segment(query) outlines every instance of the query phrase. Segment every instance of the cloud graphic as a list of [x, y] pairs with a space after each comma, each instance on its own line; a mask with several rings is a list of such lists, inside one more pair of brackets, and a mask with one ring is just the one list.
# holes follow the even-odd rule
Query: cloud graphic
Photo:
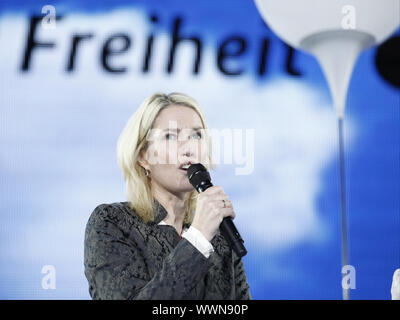
[[[6, 93], [1, 95], [2, 115], [6, 120], [0, 135], [2, 150], [0, 161], [3, 178], [0, 186], [3, 215], [2, 223], [7, 232], [1, 236], [3, 257], [28, 266], [25, 272], [33, 277], [40, 277], [41, 265], [70, 266], [64, 279], [81, 279], [77, 285], [82, 287], [76, 294], [81, 297], [86, 296], [86, 281], [83, 276], [83, 235], [86, 222], [92, 210], [99, 204], [125, 200], [122, 177], [116, 162], [116, 141], [126, 122], [145, 97], [156, 91], [168, 92], [175, 91], [188, 93], [201, 103], [211, 128], [254, 129], [254, 170], [249, 175], [236, 175], [234, 170], [242, 165], [221, 163], [212, 175], [214, 183], [222, 185], [234, 204], [237, 224], [242, 235], [248, 242], [268, 250], [282, 250], [304, 240], [323, 241], [326, 229], [315, 204], [322, 187], [321, 173], [337, 157], [335, 113], [329, 102], [322, 99], [316, 90], [300, 81], [277, 77], [263, 84], [257, 83], [249, 76], [228, 79], [215, 69], [214, 52], [209, 45], [204, 48], [202, 73], [192, 76], [193, 47], [183, 45], [177, 53], [174, 72], [170, 75], [165, 72], [170, 37], [164, 33], [158, 35], [150, 74], [141, 74], [140, 67], [145, 39], [149, 31], [148, 21], [142, 12], [133, 10], [117, 10], [107, 14], [66, 16], [55, 30], [39, 30], [38, 38], [57, 42], [53, 50], [39, 49], [33, 53], [31, 70], [25, 74], [18, 71], [25, 42], [28, 20], [26, 16], [10, 15], [0, 18], [0, 45], [6, 43], [8, 48], [0, 57], [0, 68], [2, 91]], [[134, 44], [133, 49], [112, 61], [118, 65], [127, 65], [130, 71], [121, 75], [112, 75], [101, 70], [98, 57], [100, 49], [108, 35], [122, 30], [130, 35]], [[85, 33], [95, 30], [95, 35], [78, 50], [75, 72], [68, 74], [64, 71], [72, 34]], [[346, 124], [346, 146], [351, 143], [354, 125], [350, 119]], [[2, 264], [3, 271], [7, 274], [14, 267]], [[38, 290], [36, 296], [48, 294]], [[237, 142], [232, 148], [242, 148]], [[16, 238], [16, 232], [24, 236]], [[21, 288], [28, 284], [20, 282]], [[72, 293], [62, 292], [66, 297]]]

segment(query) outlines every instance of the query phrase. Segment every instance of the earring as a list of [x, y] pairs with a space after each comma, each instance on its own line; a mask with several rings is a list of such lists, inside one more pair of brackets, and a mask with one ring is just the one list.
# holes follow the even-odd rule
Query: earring
[[149, 175], [149, 171], [145, 168], [145, 175], [148, 176]]

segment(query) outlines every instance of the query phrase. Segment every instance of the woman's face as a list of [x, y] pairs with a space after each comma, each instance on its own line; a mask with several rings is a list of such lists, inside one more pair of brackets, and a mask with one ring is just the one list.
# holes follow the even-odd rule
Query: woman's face
[[161, 110], [154, 122], [153, 127], [148, 136], [148, 149], [142, 152], [142, 158], [140, 158], [145, 160], [141, 164], [150, 171], [150, 176], [152, 187], [161, 188], [180, 196], [187, 192], [193, 191], [193, 187], [189, 182], [186, 171], [179, 168], [182, 164], [189, 161], [192, 163], [206, 163], [208, 156], [208, 148], [206, 140], [204, 136], [204, 129], [200, 118], [196, 111], [189, 107], [177, 105], [171, 105]]

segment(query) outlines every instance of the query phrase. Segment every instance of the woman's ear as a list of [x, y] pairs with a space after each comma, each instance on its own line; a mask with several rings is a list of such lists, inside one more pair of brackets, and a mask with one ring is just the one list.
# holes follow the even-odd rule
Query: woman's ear
[[138, 158], [138, 162], [143, 168], [147, 168], [146, 167], [148, 164], [147, 160], [145, 154], [146, 156], [146, 153], [144, 149], [142, 149], [139, 154]]

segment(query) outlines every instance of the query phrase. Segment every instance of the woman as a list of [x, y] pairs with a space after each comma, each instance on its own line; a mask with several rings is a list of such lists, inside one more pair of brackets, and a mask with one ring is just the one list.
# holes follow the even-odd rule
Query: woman
[[89, 283], [89, 293], [93, 299], [252, 299], [242, 260], [235, 254], [219, 231], [219, 225], [224, 217], [235, 217], [232, 204], [220, 186], [214, 186], [199, 194], [189, 182], [185, 169], [192, 163], [202, 163], [207, 169], [215, 167], [211, 164], [211, 145], [207, 126], [201, 109], [196, 101], [184, 94], [172, 93], [168, 95], [155, 94], [146, 99], [128, 122], [119, 138], [117, 148], [118, 162], [124, 176], [128, 201], [97, 205], [86, 226], [84, 256], [85, 274]]

